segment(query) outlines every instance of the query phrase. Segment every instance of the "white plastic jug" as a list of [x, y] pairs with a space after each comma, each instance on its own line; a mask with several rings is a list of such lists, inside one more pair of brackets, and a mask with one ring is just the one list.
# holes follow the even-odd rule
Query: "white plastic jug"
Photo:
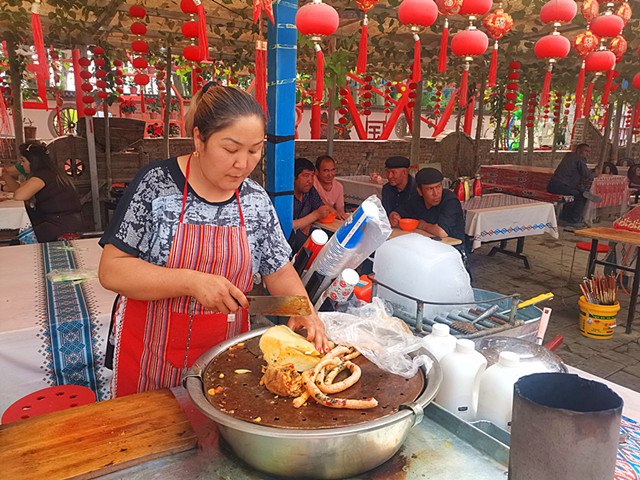
[[499, 359], [497, 363], [487, 368], [480, 378], [478, 401], [477, 420], [487, 420], [506, 430], [510, 430], [514, 389], [514, 385], [520, 377], [529, 373], [520, 368], [519, 355], [508, 351], [504, 351], [499, 354]]
[[[412, 233], [387, 240], [376, 251], [373, 268], [376, 280], [406, 295], [423, 300], [437, 302], [468, 302], [474, 299], [469, 276], [463, 264], [460, 253], [453, 247], [416, 233]], [[380, 285], [377, 289], [377, 296], [389, 301], [410, 316], [415, 317], [417, 306], [416, 302], [396, 294]], [[462, 305], [433, 305], [425, 304], [423, 311], [424, 317], [431, 317], [441, 313], [464, 310]]]
[[428, 351], [435, 356], [439, 362], [445, 355], [454, 351], [456, 346], [456, 338], [450, 334], [450, 330], [448, 325], [438, 323], [432, 326], [432, 333], [423, 338], [423, 344]]
[[475, 350], [473, 340], [461, 339], [456, 342], [456, 349], [443, 357], [440, 363], [443, 375], [443, 380], [435, 400], [438, 404], [466, 421], [475, 421], [478, 400], [478, 393], [480, 378], [486, 367], [487, 361], [485, 357]]

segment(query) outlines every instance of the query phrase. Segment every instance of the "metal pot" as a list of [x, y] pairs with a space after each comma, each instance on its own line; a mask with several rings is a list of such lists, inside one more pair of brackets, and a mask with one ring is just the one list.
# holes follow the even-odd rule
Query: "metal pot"
[[442, 380], [442, 373], [437, 361], [431, 354], [433, 366], [428, 373], [421, 369], [425, 382], [425, 388], [415, 401], [401, 406], [399, 412], [377, 419], [351, 426], [313, 430], [285, 429], [248, 422], [224, 413], [209, 403], [204, 392], [203, 374], [207, 365], [216, 357], [232, 346], [264, 333], [265, 328], [248, 332], [218, 345], [201, 356], [188, 373], [184, 383], [190, 397], [199, 410], [218, 424], [220, 434], [229, 444], [237, 456], [256, 469], [277, 475], [300, 478], [334, 479], [356, 475], [374, 468], [383, 463], [396, 453], [404, 441], [410, 428], [422, 421], [424, 409], [434, 398]]
[[519, 355], [520, 359], [520, 367], [523, 371], [523, 375], [532, 373], [553, 372], [567, 373], [567, 369], [561, 359], [551, 351], [544, 347], [532, 342], [513, 337], [485, 337], [474, 339], [476, 350], [483, 354], [487, 359], [487, 367], [497, 363], [500, 352], [505, 351], [513, 352]]

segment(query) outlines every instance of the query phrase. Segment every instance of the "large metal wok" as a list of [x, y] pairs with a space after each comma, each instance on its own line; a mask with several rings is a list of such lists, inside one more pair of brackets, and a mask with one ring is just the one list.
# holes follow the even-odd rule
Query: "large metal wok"
[[357, 398], [364, 395], [374, 396], [380, 401], [380, 406], [370, 410], [352, 410], [332, 409], [315, 404], [312, 400], [299, 409], [293, 409], [290, 398], [276, 397], [259, 384], [261, 373], [258, 363], [251, 364], [251, 356], [263, 363], [255, 347], [265, 328], [248, 332], [218, 345], [201, 356], [187, 374], [184, 384], [192, 401], [207, 416], [218, 424], [220, 433], [238, 457], [255, 468], [272, 474], [298, 478], [334, 479], [355, 475], [380, 465], [396, 453], [404, 441], [410, 428], [422, 421], [424, 408], [434, 399], [442, 380], [442, 372], [434, 357], [430, 373], [421, 370], [411, 380], [381, 371], [361, 356], [357, 359], [362, 365], [362, 378], [352, 389], [361, 385], [355, 394], [347, 390], [338, 396]]

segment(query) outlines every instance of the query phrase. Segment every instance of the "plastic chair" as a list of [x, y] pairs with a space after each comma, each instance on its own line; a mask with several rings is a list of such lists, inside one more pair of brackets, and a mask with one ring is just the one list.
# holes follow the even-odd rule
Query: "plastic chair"
[[33, 417], [78, 406], [94, 403], [96, 400], [95, 393], [90, 389], [86, 387], [78, 385], [62, 385], [47, 388], [34, 392], [18, 400], [8, 407], [2, 416], [1, 421], [2, 424]]
[[[575, 259], [575, 255], [578, 248], [579, 249], [585, 251], [590, 252], [591, 248], [591, 242], [577, 242], [574, 249], [570, 271], [570, 273], [568, 281], [570, 281], [572, 277], [572, 273]], [[596, 258], [598, 253], [608, 253], [611, 246], [598, 243], [597, 247]]]

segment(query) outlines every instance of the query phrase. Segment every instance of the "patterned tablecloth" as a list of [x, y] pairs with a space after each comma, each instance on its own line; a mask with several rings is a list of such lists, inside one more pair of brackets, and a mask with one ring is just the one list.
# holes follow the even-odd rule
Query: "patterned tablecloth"
[[30, 221], [25, 208], [24, 202], [12, 200], [12, 195], [3, 194], [0, 197], [0, 229], [8, 229], [12, 230], [17, 229], [24, 229], [30, 225]]
[[586, 223], [592, 224], [598, 215], [597, 209], [605, 208], [609, 207], [619, 209], [620, 216], [627, 212], [629, 201], [629, 191], [628, 178], [620, 175], [602, 175], [593, 179], [590, 191], [603, 199], [602, 202], [595, 204], [591, 202], [587, 202], [583, 216]]
[[465, 233], [473, 238], [472, 250], [480, 247], [482, 242], [486, 242], [548, 233], [554, 238], [558, 238], [557, 223], [553, 204], [505, 194], [488, 194], [472, 198], [462, 203], [462, 207], [465, 212]]
[[53, 282], [46, 275], [52, 271], [72, 270], [96, 273], [101, 252], [97, 239], [84, 239], [78, 241], [4, 247], [0, 249], [0, 358], [0, 414], [15, 401], [30, 393], [49, 386], [63, 384], [78, 384], [92, 388], [99, 400], [107, 399], [111, 371], [104, 367], [104, 354], [110, 314], [115, 294], [102, 288], [97, 279], [75, 284], [71, 281]]

